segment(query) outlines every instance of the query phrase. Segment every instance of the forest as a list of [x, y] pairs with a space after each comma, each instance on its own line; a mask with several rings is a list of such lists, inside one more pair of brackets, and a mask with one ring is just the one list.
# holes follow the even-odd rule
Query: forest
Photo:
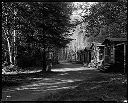
[[66, 8], [67, 4], [68, 3], [56, 2], [2, 2], [2, 63], [3, 67], [7, 65], [7, 68], [12, 68], [36, 66], [43, 66], [45, 72], [46, 67], [46, 63], [45, 62], [47, 58], [46, 55], [46, 51], [47, 53], [50, 49], [59, 48], [57, 49], [67, 46], [65, 45], [71, 41], [71, 40], [72, 39], [68, 38], [69, 20], [69, 15], [67, 15], [71, 12]]

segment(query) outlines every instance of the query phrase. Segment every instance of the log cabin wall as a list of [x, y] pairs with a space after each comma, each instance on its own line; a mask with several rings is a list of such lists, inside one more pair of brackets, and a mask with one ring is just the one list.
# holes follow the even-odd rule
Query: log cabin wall
[[105, 46], [104, 53], [104, 62], [105, 64], [110, 63], [117, 65], [118, 65], [117, 68], [119, 67], [121, 72], [122, 69], [125, 73], [126, 69], [126, 51], [127, 39], [125, 38], [108, 38], [110, 39], [106, 39], [102, 44], [106, 45]]

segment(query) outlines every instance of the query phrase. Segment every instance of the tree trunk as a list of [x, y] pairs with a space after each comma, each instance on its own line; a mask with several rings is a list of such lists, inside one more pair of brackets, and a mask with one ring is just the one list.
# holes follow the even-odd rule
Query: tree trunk
[[13, 41], [14, 45], [14, 50], [13, 48], [14, 52], [14, 57], [13, 58], [14, 62], [14, 66], [16, 66], [16, 51], [17, 53], [16, 46], [16, 35], [17, 37], [16, 32], [16, 23], [15, 25], [16, 21], [17, 11], [15, 7], [14, 10], [14, 33], [13, 31], [14, 35], [13, 34], [14, 38], [13, 40], [15, 41]]
[[[6, 35], [9, 35], [8, 28], [4, 28], [4, 31], [7, 42], [8, 46], [8, 50], [9, 56], [10, 65], [13, 65], [12, 56], [11, 50], [11, 46], [9, 41], [9, 37]], [[6, 26], [8, 21], [7, 18], [6, 16], [6, 18]]]
[[13, 58], [14, 62], [14, 66], [16, 66], [16, 52], [17, 54], [16, 45], [16, 30], [14, 30], [14, 42], [13, 40], [14, 44], [14, 57]]
[[7, 38], [8, 47], [9, 57], [10, 65], [12, 65], [13, 64], [12, 59], [11, 47], [8, 37]]
[[43, 47], [43, 67], [42, 72], [46, 72], [47, 67], [46, 56], [46, 47], [45, 42], [44, 40]]
[[47, 68], [46, 61], [46, 52], [44, 50], [43, 55], [43, 70], [42, 71], [46, 72], [46, 66]]

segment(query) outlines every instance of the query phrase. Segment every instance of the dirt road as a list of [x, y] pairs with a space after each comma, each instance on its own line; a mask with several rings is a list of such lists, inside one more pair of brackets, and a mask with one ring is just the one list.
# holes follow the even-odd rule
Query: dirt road
[[[2, 91], [2, 101], [37, 101], [50, 100], [51, 97], [49, 97], [51, 94], [62, 93], [61, 96], [63, 93], [63, 91], [72, 90], [76, 90], [81, 88], [78, 87], [83, 87], [87, 90], [91, 90], [94, 88], [96, 89], [102, 86], [100, 84], [104, 83], [108, 83], [113, 79], [111, 78], [120, 77], [120, 75], [116, 75], [110, 74], [102, 73], [93, 68], [82, 67], [82, 65], [78, 64], [65, 63], [61, 63], [61, 64], [55, 66], [52, 70], [55, 73], [51, 73], [44, 77], [43, 76], [39, 76], [31, 78], [27, 78], [26, 77], [27, 81], [32, 81], [30, 82], [21, 84], [16, 86], [12, 86], [4, 88], [3, 86]], [[66, 97], [65, 99], [63, 98], [62, 100], [73, 100]], [[85, 82], [92, 82], [94, 83], [85, 84]], [[57, 100], [58, 97], [52, 98], [53, 100]], [[85, 97], [84, 101], [86, 101], [88, 99], [86, 98]], [[81, 98], [81, 99], [79, 97], [79, 100], [84, 100]], [[123, 101], [126, 98], [122, 98]], [[59, 95], [60, 97], [60, 94]]]

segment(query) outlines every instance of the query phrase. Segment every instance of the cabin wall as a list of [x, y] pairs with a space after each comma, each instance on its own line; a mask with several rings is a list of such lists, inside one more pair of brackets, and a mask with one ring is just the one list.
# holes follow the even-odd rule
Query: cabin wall
[[83, 51], [77, 52], [77, 57], [78, 55], [77, 59], [79, 62], [88, 64], [91, 60], [91, 51], [89, 50], [85, 51], [84, 49]]
[[124, 42], [118, 42], [114, 43], [116, 42], [111, 42], [110, 44], [109, 42], [109, 46], [106, 42], [105, 46], [104, 51], [104, 64], [110, 64], [111, 63], [115, 65], [116, 66], [118, 66], [116, 68], [120, 70], [118, 71], [122, 71], [125, 72], [126, 70], [126, 45], [128, 45]]

